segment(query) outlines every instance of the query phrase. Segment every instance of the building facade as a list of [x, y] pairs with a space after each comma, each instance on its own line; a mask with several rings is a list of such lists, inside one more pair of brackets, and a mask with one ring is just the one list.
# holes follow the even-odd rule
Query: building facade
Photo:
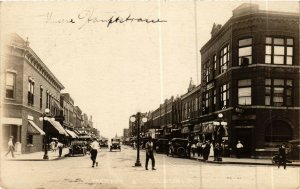
[[3, 142], [2, 147], [6, 148], [7, 142], [10, 136], [14, 136], [13, 141], [16, 147], [16, 151], [23, 153], [35, 152], [43, 149], [43, 135], [47, 134], [45, 126], [54, 128], [53, 134], [66, 134], [60, 124], [56, 121], [50, 122], [47, 121], [45, 125], [38, 119], [45, 111], [45, 109], [49, 109], [52, 116], [59, 116], [61, 110], [59, 105], [60, 97], [60, 91], [65, 88], [29, 46], [28, 39], [26, 41], [16, 34], [11, 34], [7, 39], [2, 57], [1, 76], [2, 96], [1, 101], [3, 106], [1, 114], [2, 140]]
[[220, 113], [224, 113], [224, 119], [228, 124], [228, 139], [231, 155], [235, 155], [235, 145], [239, 139], [244, 145], [244, 157], [258, 157], [272, 154], [280, 144], [289, 140], [299, 138], [299, 15], [289, 13], [266, 11], [259, 10], [258, 5], [248, 4], [244, 4], [232, 11], [233, 15], [224, 26], [218, 25], [213, 26], [211, 39], [201, 48], [201, 71], [203, 90], [203, 104], [208, 99], [208, 105], [206, 104], [202, 117], [212, 121], [216, 120], [216, 114]]

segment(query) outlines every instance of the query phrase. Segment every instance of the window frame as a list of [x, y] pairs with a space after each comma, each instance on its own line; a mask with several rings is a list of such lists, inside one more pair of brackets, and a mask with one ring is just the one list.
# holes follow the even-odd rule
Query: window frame
[[[250, 37], [245, 37], [238, 39], [238, 45], [237, 43], [238, 49], [237, 47], [238, 61], [238, 66], [243, 66], [242, 62], [242, 58], [246, 58], [250, 57], [248, 64], [252, 64], [253, 62], [253, 37], [248, 36]], [[251, 47], [251, 54], [249, 55], [244, 56], [240, 56], [240, 49], [243, 48], [248, 48], [246, 47]], [[240, 41], [244, 40], [248, 40], [246, 39], [251, 39], [251, 43], [250, 44], [240, 45]]]
[[[238, 100], [237, 104], [240, 105], [244, 106], [251, 105], [252, 105], [252, 80], [250, 79], [239, 79], [241, 80], [237, 80], [237, 98], [238, 96], [237, 100]], [[250, 96], [240, 96], [240, 89], [250, 89]], [[250, 103], [241, 104], [240, 102], [240, 98], [250, 98], [250, 101], [247, 102], [250, 102]], [[244, 81], [248, 81], [246, 80], [250, 81], [250, 84], [244, 85], [239, 84], [239, 82]], [[245, 101], [246, 103], [247, 101], [247, 100]]]
[[[5, 73], [5, 98], [8, 99], [15, 99], [16, 95], [16, 73], [12, 72], [9, 72], [9, 71]], [[8, 75], [11, 75], [13, 80], [12, 82], [14, 83], [11, 85], [13, 86], [8, 85], [7, 81], [8, 83]], [[8, 96], [8, 86], [9, 86], [13, 89], [11, 89], [12, 93], [12, 97]]]
[[[293, 37], [285, 36], [266, 36], [265, 39], [265, 51], [264, 55], [265, 59], [265, 64], [282, 65], [294, 65], [294, 56], [295, 46], [294, 48], [295, 41]], [[283, 62], [281, 63], [276, 63], [274, 59], [277, 57], [278, 58], [283, 58]], [[275, 52], [277, 48], [275, 47], [282, 48], [283, 48], [283, 53]], [[281, 39], [283, 40], [283, 44], [280, 44], [274, 41], [277, 39], [278, 42], [278, 40]], [[291, 48], [292, 48], [291, 55], [287, 52], [289, 52], [288, 49]], [[268, 46], [270, 49], [267, 55], [267, 48]], [[288, 40], [291, 40], [292, 44], [289, 44]], [[267, 62], [267, 56], [271, 59]], [[289, 62], [290, 59], [291, 63], [287, 63]]]
[[[292, 79], [274, 78], [265, 78], [265, 85], [264, 83], [265, 90], [265, 101], [264, 105], [267, 106], [286, 107], [293, 107], [294, 105], [294, 101], [293, 97], [294, 93], [294, 87], [293, 89], [294, 84], [294, 80]], [[279, 101], [277, 105], [276, 102], [274, 102], [275, 94], [275, 88], [282, 88], [282, 105], [279, 105]], [[283, 82], [283, 84], [282, 85], [273, 83], [276, 80], [282, 80]], [[269, 104], [266, 103], [267, 99], [266, 98], [269, 97]], [[267, 87], [268, 89], [270, 94], [267, 95]], [[270, 82], [268, 85], [267, 80], [270, 80]], [[291, 82], [291, 85], [288, 85], [288, 82]], [[290, 90], [290, 94], [288, 94], [288, 90]], [[280, 94], [279, 92], [278, 94]]]

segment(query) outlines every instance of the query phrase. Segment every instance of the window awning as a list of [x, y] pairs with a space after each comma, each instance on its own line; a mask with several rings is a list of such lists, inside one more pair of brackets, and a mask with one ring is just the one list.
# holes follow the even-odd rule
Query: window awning
[[69, 136], [65, 130], [61, 125], [59, 122], [50, 120], [49, 121], [54, 128], [61, 134], [67, 136]]
[[45, 132], [36, 125], [32, 120], [28, 120], [29, 124], [28, 125], [28, 133], [34, 135], [45, 135]]
[[78, 138], [78, 137], [73, 131], [66, 129], [65, 129], [68, 134], [73, 138]]

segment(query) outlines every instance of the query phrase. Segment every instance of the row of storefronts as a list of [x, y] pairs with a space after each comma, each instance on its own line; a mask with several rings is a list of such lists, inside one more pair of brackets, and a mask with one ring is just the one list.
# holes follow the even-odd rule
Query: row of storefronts
[[[244, 157], [258, 157], [269, 156], [277, 152], [279, 145], [294, 139], [299, 139], [299, 78], [300, 69], [299, 62], [299, 15], [289, 13], [266, 11], [259, 10], [258, 5], [244, 4], [232, 11], [233, 15], [224, 25], [214, 24], [211, 33], [211, 38], [201, 49], [201, 84], [195, 86], [191, 80], [186, 94], [168, 99], [155, 110], [151, 110], [145, 113], [148, 118], [147, 122], [141, 126], [142, 133], [155, 132], [155, 138], [172, 138], [176, 137], [187, 138], [191, 141], [196, 140], [220, 140], [228, 146], [230, 156], [235, 156], [237, 140], [241, 141], [244, 147], [243, 153]], [[129, 128], [129, 135], [134, 135], [136, 127], [130, 123]], [[224, 128], [220, 136], [219, 128]], [[222, 117], [217, 116], [222, 113]]]
[[14, 33], [6, 38], [4, 51], [2, 52], [1, 81], [1, 117], [0, 121], [2, 134], [2, 149], [6, 149], [8, 140], [12, 135], [16, 151], [20, 153], [28, 153], [40, 151], [44, 148], [45, 143], [49, 143], [54, 137], [67, 145], [72, 140], [84, 133], [96, 133], [93, 127], [92, 121], [92, 117], [88, 118], [88, 116], [81, 111], [79, 107], [74, 105], [74, 102], [68, 93], [61, 93], [64, 87], [48, 68], [29, 46], [29, 41], [23, 39], [18, 35]]

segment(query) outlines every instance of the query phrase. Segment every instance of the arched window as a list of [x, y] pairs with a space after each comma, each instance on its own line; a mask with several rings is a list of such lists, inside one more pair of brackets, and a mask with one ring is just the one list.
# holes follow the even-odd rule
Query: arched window
[[288, 141], [292, 139], [293, 134], [292, 129], [289, 124], [283, 121], [279, 120], [273, 120], [270, 125], [266, 127], [265, 134], [265, 142], [270, 146], [278, 145]]

